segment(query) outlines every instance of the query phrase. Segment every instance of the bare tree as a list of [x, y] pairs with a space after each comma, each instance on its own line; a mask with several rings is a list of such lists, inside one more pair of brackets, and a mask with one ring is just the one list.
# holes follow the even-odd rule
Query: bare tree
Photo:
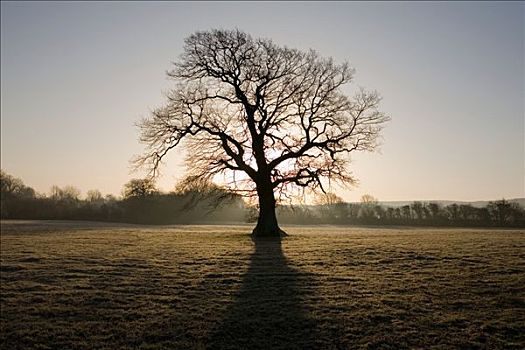
[[347, 209], [348, 205], [344, 202], [343, 198], [340, 197], [334, 193], [330, 192], [325, 192], [327, 193], [322, 193], [316, 196], [314, 203], [318, 205], [322, 220], [325, 219], [329, 222], [333, 223], [339, 220], [343, 220], [347, 215]]
[[379, 205], [378, 199], [373, 196], [369, 194], [364, 194], [360, 199], [360, 217], [368, 221], [378, 219], [377, 207], [381, 207]]
[[153, 179], [149, 178], [144, 179], [133, 179], [127, 182], [124, 186], [122, 193], [125, 199], [136, 198], [142, 198], [158, 193], [154, 183]]
[[517, 203], [510, 202], [504, 199], [496, 201], [492, 201], [488, 203], [487, 208], [491, 216], [494, 223], [500, 226], [504, 226], [510, 222], [516, 221], [519, 217], [522, 211], [520, 207]]
[[88, 190], [86, 194], [86, 200], [90, 205], [94, 207], [99, 208], [104, 204], [104, 198], [102, 194], [99, 190], [95, 189], [91, 190]]
[[351, 99], [341, 89], [352, 80], [354, 71], [347, 63], [337, 64], [330, 58], [323, 58], [313, 50], [306, 52], [279, 46], [267, 39], [255, 39], [241, 31], [212, 30], [193, 34], [185, 40], [184, 53], [167, 74], [178, 83], [168, 94], [166, 106], [154, 110], [151, 116], [140, 123], [142, 141], [147, 146], [144, 154], [136, 158], [136, 165], [149, 167], [152, 176], [157, 175], [161, 161], [170, 150], [184, 143], [188, 150], [187, 162], [189, 175], [215, 180], [219, 175], [231, 190], [258, 199], [259, 215], [257, 224], [253, 232], [254, 236], [278, 236], [283, 234], [278, 225], [275, 213], [277, 200], [285, 198], [298, 190], [325, 191], [328, 182], [348, 184], [355, 181], [348, 168], [349, 154], [355, 151], [373, 151], [377, 146], [377, 138], [388, 117], [377, 109], [380, 99], [377, 93], [361, 90]]
[[373, 196], [369, 194], [365, 194], [360, 198], [360, 202], [365, 205], [370, 205], [372, 206], [378, 204], [378, 199]]
[[322, 193], [317, 196], [316, 197], [314, 203], [321, 206], [332, 206], [340, 204], [343, 204], [344, 202], [343, 198], [340, 197], [334, 193], [330, 192], [325, 192], [327, 193]]
[[12, 176], [0, 169], [0, 200], [14, 198], [35, 198], [36, 194], [33, 188], [26, 186], [21, 179]]
[[78, 203], [81, 193], [79, 189], [73, 186], [69, 185], [65, 186], [61, 189], [59, 186], [53, 185], [50, 190], [50, 196], [53, 200], [66, 202], [73, 203]]

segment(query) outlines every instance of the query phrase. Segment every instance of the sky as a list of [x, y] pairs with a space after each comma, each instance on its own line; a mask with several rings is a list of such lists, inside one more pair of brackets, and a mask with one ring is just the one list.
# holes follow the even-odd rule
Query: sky
[[[377, 90], [383, 97], [381, 109], [392, 118], [384, 130], [380, 152], [354, 154], [351, 171], [359, 180], [359, 186], [336, 192], [347, 201], [358, 201], [363, 194], [370, 194], [382, 201], [405, 200], [484, 200], [525, 197], [525, 105], [524, 2], [516, 2], [166, 2], [9, 2], [1, 1], [1, 168], [42, 193], [47, 193], [52, 185], [74, 185], [84, 193], [91, 189], [98, 189], [105, 194], [119, 195], [124, 183], [143, 174], [131, 171], [130, 159], [143, 151], [136, 123], [165, 101], [162, 94], [174, 86], [165, 73], [182, 53], [184, 38], [199, 30], [239, 28], [255, 37], [269, 38], [278, 44], [303, 50], [313, 49], [339, 62], [348, 61], [356, 70], [353, 86]], [[171, 190], [184, 173], [183, 149], [169, 156], [158, 184], [164, 191]]]

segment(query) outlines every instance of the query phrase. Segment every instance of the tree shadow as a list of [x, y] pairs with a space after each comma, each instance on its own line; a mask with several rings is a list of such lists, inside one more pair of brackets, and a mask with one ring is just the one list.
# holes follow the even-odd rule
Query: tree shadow
[[315, 325], [303, 304], [305, 288], [300, 287], [309, 284], [309, 275], [289, 267], [282, 250], [280, 239], [272, 238], [254, 238], [255, 250], [251, 257], [249, 269], [244, 276], [242, 285], [233, 304], [227, 310], [224, 318], [211, 335], [208, 348], [216, 349], [312, 349], [315, 339]]

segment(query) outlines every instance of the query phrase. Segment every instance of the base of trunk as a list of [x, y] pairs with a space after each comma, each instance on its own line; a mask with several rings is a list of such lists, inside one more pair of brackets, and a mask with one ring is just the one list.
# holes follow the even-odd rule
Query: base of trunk
[[252, 233], [252, 237], [257, 238], [265, 237], [265, 238], [269, 237], [280, 238], [286, 236], [288, 234], [277, 226], [275, 227], [262, 227], [258, 225], [253, 229]]

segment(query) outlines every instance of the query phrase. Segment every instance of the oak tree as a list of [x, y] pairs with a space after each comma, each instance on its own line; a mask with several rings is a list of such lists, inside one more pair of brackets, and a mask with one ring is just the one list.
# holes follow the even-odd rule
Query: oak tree
[[299, 189], [307, 189], [324, 192], [328, 182], [341, 183], [352, 183], [354, 179], [349, 169], [350, 153], [357, 151], [371, 151], [377, 148], [377, 139], [384, 124], [389, 118], [377, 109], [380, 99], [377, 93], [359, 89], [355, 96], [349, 97], [342, 88], [352, 81], [354, 71], [346, 62], [339, 64], [311, 50], [307, 52], [277, 45], [272, 40], [255, 38], [239, 30], [212, 30], [193, 33], [185, 41], [184, 52], [167, 75], [177, 83], [167, 94], [167, 103], [140, 122], [141, 140], [146, 146], [145, 152], [135, 160], [137, 165], [149, 168], [152, 176], [157, 175], [161, 162], [169, 151], [184, 145], [187, 150], [188, 177], [209, 181], [221, 176], [223, 181], [232, 190], [258, 199], [259, 215], [253, 236], [279, 236], [285, 233], [279, 228], [275, 212], [277, 201]]

